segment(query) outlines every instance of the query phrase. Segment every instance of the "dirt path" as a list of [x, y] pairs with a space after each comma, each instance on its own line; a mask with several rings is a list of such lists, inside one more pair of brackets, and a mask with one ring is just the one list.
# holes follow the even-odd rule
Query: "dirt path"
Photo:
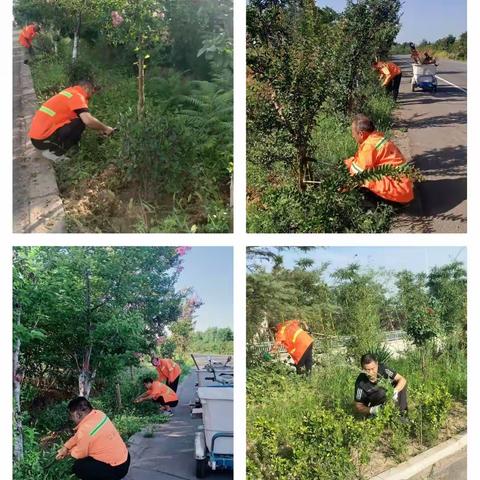
[[467, 63], [441, 59], [438, 71], [438, 90], [435, 94], [419, 91], [411, 92], [410, 84], [412, 73], [409, 56], [403, 55], [392, 58], [403, 69], [403, 74], [399, 97], [398, 128], [407, 130], [410, 155], [414, 163], [422, 172], [426, 181], [419, 184], [417, 194], [419, 202], [411, 206], [397, 221], [393, 231], [399, 232], [448, 233], [463, 233], [467, 230]]
[[33, 116], [38, 107], [29, 67], [24, 64], [25, 54], [25, 49], [19, 45], [17, 40], [19, 32], [14, 30], [13, 35], [13, 177], [13, 232], [18, 233], [60, 233], [64, 231], [64, 212], [51, 162], [43, 158], [33, 147], [27, 137], [27, 133]]
[[[175, 409], [175, 414], [166, 425], [161, 425], [152, 438], [145, 438], [141, 432], [131, 438], [129, 447], [132, 458], [130, 471], [125, 480], [195, 480], [194, 439], [194, 435], [201, 420], [191, 419], [189, 403], [192, 399], [194, 394], [195, 380], [194, 374], [190, 374], [178, 387], [179, 404]], [[230, 473], [218, 472], [210, 472], [206, 477], [218, 480], [231, 480], [234, 476]]]

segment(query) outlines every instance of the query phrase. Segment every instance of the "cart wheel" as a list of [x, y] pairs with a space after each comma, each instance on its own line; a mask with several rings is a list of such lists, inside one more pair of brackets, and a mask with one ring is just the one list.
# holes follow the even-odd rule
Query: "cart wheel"
[[413, 82], [411, 85], [411, 91], [414, 92], [415, 92], [415, 85]]
[[433, 88], [433, 92], [436, 93], [437, 92], [437, 88], [436, 84]]
[[199, 478], [204, 478], [206, 477], [207, 469], [207, 458], [205, 458], [201, 460], [196, 459], [196, 477]]

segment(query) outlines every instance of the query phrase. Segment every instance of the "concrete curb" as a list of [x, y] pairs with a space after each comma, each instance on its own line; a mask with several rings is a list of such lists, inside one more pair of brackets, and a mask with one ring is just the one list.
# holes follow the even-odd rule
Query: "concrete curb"
[[18, 32], [14, 31], [13, 46], [14, 75], [13, 84], [15, 89], [14, 96], [14, 119], [13, 192], [13, 232], [18, 233], [62, 233], [65, 229], [63, 202], [60, 197], [54, 170], [50, 161], [42, 157], [39, 153], [31, 144], [27, 136], [27, 130], [33, 116], [38, 107], [38, 103], [33, 86], [33, 82], [29, 67], [23, 63], [24, 57], [24, 49], [17, 44]]
[[429, 469], [439, 462], [448, 458], [461, 450], [467, 446], [467, 433], [465, 432], [454, 437], [416, 456], [405, 462], [374, 477], [369, 480], [407, 480]]

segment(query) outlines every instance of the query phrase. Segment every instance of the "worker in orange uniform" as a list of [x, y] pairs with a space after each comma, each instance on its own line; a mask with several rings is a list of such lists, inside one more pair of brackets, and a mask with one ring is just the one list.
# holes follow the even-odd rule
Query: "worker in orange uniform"
[[412, 61], [416, 64], [420, 64], [421, 62], [420, 58], [420, 54], [416, 48], [415, 44], [411, 42], [410, 41], [409, 47], [410, 45], [410, 53]]
[[95, 410], [85, 397], [77, 397], [68, 403], [68, 410], [71, 418], [76, 425], [76, 433], [57, 452], [56, 459], [60, 460], [70, 456], [75, 459], [72, 471], [77, 477], [83, 480], [120, 480], [127, 475], [130, 464], [130, 457], [127, 447], [115, 427], [106, 414], [99, 410]]
[[[401, 152], [392, 141], [387, 139], [383, 133], [376, 131], [373, 122], [365, 115], [360, 114], [355, 116], [352, 122], [352, 134], [358, 145], [358, 149], [354, 157], [349, 158], [344, 161], [351, 175], [355, 175], [367, 170], [386, 164], [396, 166], [404, 165], [406, 161]], [[413, 183], [409, 178], [405, 177], [394, 179], [388, 176], [385, 176], [379, 180], [373, 180], [365, 183], [364, 187], [377, 196], [387, 201], [402, 204], [407, 204], [414, 198], [413, 187]]]
[[34, 147], [42, 151], [43, 156], [53, 161], [66, 160], [65, 154], [68, 150], [79, 142], [86, 127], [96, 130], [107, 136], [113, 133], [114, 129], [104, 124], [91, 115], [88, 107], [88, 103], [95, 90], [92, 82], [85, 80], [63, 90], [45, 102], [34, 115], [29, 133], [29, 136]]
[[177, 389], [181, 373], [181, 368], [177, 363], [170, 359], [162, 359], [157, 357], [153, 357], [151, 361], [152, 365], [156, 368], [158, 373], [160, 382], [166, 382], [164, 383], [176, 393]]
[[160, 403], [160, 410], [166, 414], [172, 416], [173, 414], [172, 408], [176, 407], [178, 404], [178, 398], [176, 393], [166, 385], [157, 380], [153, 380], [150, 376], [142, 380], [146, 391], [135, 399], [133, 403], [140, 403], [147, 400], [151, 400], [156, 403]]
[[386, 89], [388, 93], [389, 93], [393, 96], [394, 100], [397, 100], [402, 76], [402, 72], [401, 68], [397, 65], [391, 62], [373, 62], [372, 65], [375, 70], [379, 73], [382, 84]]
[[28, 50], [28, 52], [31, 56], [33, 53], [33, 49], [32, 45], [34, 37], [38, 34], [40, 30], [40, 26], [35, 23], [32, 23], [23, 28], [18, 38], [19, 43]]
[[275, 333], [275, 343], [271, 350], [272, 353], [278, 350], [281, 345], [283, 345], [293, 360], [298, 374], [302, 373], [303, 366], [307, 374], [311, 373], [313, 362], [313, 338], [305, 331], [307, 328], [305, 323], [295, 320], [290, 320], [271, 327], [271, 331]]

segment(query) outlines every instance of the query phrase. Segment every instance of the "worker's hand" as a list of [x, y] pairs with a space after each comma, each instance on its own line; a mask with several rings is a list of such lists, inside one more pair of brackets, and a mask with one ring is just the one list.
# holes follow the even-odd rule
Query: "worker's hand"
[[107, 126], [103, 132], [101, 133], [106, 136], [110, 136], [115, 130], [114, 128]]
[[61, 460], [68, 456], [69, 452], [69, 450], [64, 446], [62, 446], [58, 451], [56, 456], [56, 460]]
[[345, 186], [338, 188], [339, 193], [346, 193], [350, 191], [350, 188], [346, 186]]
[[398, 391], [394, 391], [392, 398], [392, 400], [396, 403], [398, 403], [398, 397], [399, 393]]
[[377, 406], [370, 407], [370, 415], [375, 416], [378, 414], [381, 408], [381, 405], [375, 405]]

